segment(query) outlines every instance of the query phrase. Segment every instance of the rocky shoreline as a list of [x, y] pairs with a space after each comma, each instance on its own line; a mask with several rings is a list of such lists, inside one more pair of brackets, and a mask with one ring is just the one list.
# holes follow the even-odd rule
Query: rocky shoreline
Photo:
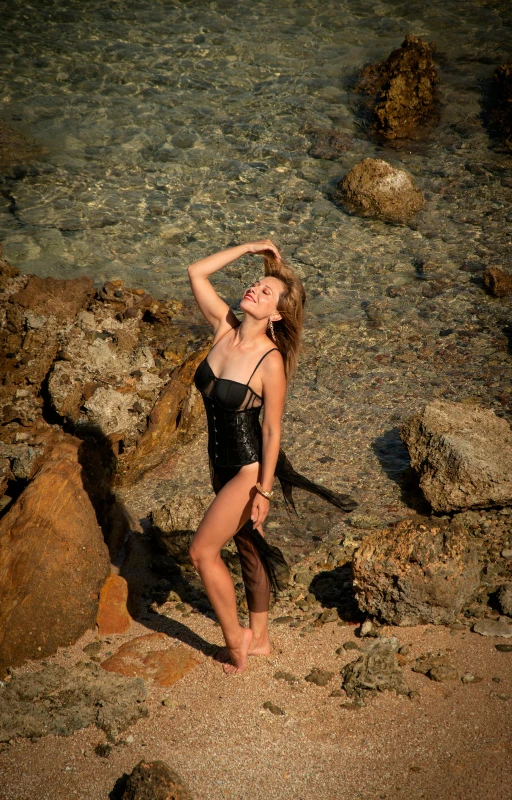
[[[308, 317], [299, 371], [288, 393], [283, 446], [297, 470], [333, 489], [355, 495], [360, 506], [348, 516], [319, 499], [297, 491], [297, 516], [290, 516], [278, 498], [267, 524], [268, 539], [282, 548], [290, 568], [270, 615], [275, 637], [324, 638], [331, 629], [344, 641], [335, 652], [345, 660], [338, 685], [328, 664], [314, 664], [304, 676], [279, 668], [273, 685], [326, 687], [344, 710], [360, 710], [387, 691], [416, 702], [421, 694], [411, 683], [411, 673], [460, 689], [483, 680], [476, 670], [462, 669], [447, 647], [412, 652], [396, 633], [428, 626], [440, 635], [491, 637], [495, 653], [512, 653], [512, 400], [510, 275], [481, 251], [470, 258], [453, 253], [427, 259], [422, 241], [415, 259], [370, 263], [371, 295], [354, 269], [326, 270], [333, 242], [296, 244], [298, 270], [325, 312]], [[187, 555], [190, 538], [212, 496], [207, 472], [203, 411], [191, 379], [212, 338], [191, 301], [155, 297], [115, 279], [95, 286], [90, 278], [61, 279], [24, 274], [0, 259], [0, 703], [0, 756], [26, 739], [34, 743], [48, 736], [70, 736], [93, 725], [107, 736], [96, 755], [103, 758], [128, 742], [125, 732], [151, 715], [151, 691], [175, 686], [215, 656], [217, 645], [201, 637], [215, 630], [213, 611]], [[358, 215], [394, 223], [385, 230], [390, 254], [400, 251], [400, 224], [412, 221], [427, 201], [408, 172], [379, 159], [364, 158], [320, 196], [303, 177], [283, 199], [283, 224], [313, 202], [321, 226], [337, 204]], [[430, 45], [408, 36], [399, 50], [363, 72], [359, 89], [372, 96], [372, 136], [414, 139], [438, 121], [437, 74]], [[175, 785], [176, 796], [189, 797], [189, 790], [163, 764], [142, 762], [123, 786], [123, 799], [138, 797], [153, 780]], [[341, 132], [309, 125], [310, 155], [322, 161], [334, 160], [353, 145]], [[494, 120], [509, 147], [510, 121], [506, 117], [511, 68], [507, 64], [495, 72]], [[229, 546], [222, 553], [233, 575], [242, 619], [248, 616], [235, 547]], [[85, 638], [84, 657], [65, 667], [51, 661]], [[510, 659], [495, 683], [505, 682], [493, 696], [503, 703], [510, 701]], [[245, 262], [224, 280], [231, 290], [250, 276]], [[261, 708], [278, 719], [288, 712], [269, 698]]]

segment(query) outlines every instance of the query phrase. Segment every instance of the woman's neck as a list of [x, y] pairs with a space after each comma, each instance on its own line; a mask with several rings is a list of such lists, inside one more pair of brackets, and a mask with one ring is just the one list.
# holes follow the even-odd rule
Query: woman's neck
[[261, 339], [266, 336], [266, 330], [267, 324], [265, 320], [257, 320], [245, 313], [242, 321], [235, 331], [234, 344], [235, 346], [248, 344], [249, 342], [254, 343], [257, 339]]

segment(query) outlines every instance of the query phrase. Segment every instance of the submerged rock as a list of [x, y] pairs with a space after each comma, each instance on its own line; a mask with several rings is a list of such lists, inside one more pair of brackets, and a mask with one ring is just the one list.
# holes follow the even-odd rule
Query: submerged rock
[[78, 459], [79, 442], [70, 436], [54, 445], [47, 461], [13, 506], [0, 521], [0, 674], [4, 676], [6, 668], [22, 664], [26, 659], [43, 657], [55, 652], [59, 646], [72, 644], [87, 630], [93, 627], [96, 619], [99, 591], [110, 571], [109, 555], [91, 503], [82, 483], [82, 469]]
[[491, 118], [494, 125], [500, 132], [508, 145], [512, 147], [512, 58], [510, 60], [496, 69], [493, 75], [492, 100], [492, 107]]
[[425, 496], [435, 511], [451, 511], [475, 507], [506, 506], [512, 504], [512, 431], [507, 421], [496, 416], [493, 411], [462, 403], [436, 401], [427, 404], [421, 412], [408, 419], [401, 427], [400, 434], [409, 451], [412, 466], [418, 474], [420, 486]]
[[388, 139], [416, 138], [424, 127], [437, 119], [438, 113], [437, 85], [439, 80], [433, 59], [434, 46], [413, 35], [407, 35], [401, 47], [391, 53], [387, 59], [377, 64], [367, 67], [362, 71], [357, 90], [375, 96], [373, 114], [374, 118], [373, 129], [380, 135]]
[[20, 178], [26, 173], [26, 166], [36, 161], [44, 159], [48, 154], [47, 149], [35, 141], [28, 138], [11, 126], [0, 120], [0, 175], [9, 177]]
[[490, 267], [485, 270], [483, 275], [485, 288], [488, 293], [495, 297], [504, 297], [512, 294], [512, 275], [506, 273], [496, 267]]
[[425, 200], [420, 190], [416, 188], [411, 175], [404, 170], [397, 169], [381, 159], [366, 158], [352, 168], [338, 184], [334, 193], [334, 200], [350, 210], [363, 216], [379, 217], [386, 220], [405, 223], [425, 206]]
[[140, 761], [134, 769], [128, 778], [121, 800], [191, 800], [192, 796], [181, 778], [163, 761], [156, 760], [151, 762]]
[[397, 660], [396, 652], [392, 647], [377, 640], [373, 646], [355, 660], [345, 665], [341, 671], [342, 679], [342, 687], [349, 697], [357, 697], [362, 699], [384, 691], [394, 691], [398, 694], [409, 694], [409, 689], [405, 682]]
[[480, 569], [476, 551], [465, 529], [461, 526], [441, 520], [418, 517], [403, 520], [383, 531], [379, 531], [367, 537], [356, 552], [353, 561], [353, 581], [360, 609], [389, 624], [404, 626], [430, 623], [441, 624], [453, 622], [459, 612], [465, 608], [480, 586]]

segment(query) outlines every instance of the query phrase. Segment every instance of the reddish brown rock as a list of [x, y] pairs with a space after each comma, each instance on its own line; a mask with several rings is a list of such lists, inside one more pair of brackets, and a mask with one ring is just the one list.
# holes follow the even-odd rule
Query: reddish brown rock
[[100, 589], [110, 571], [108, 552], [91, 503], [82, 483], [82, 469], [78, 461], [79, 440], [67, 435], [65, 440], [55, 445], [45, 463], [11, 509], [0, 521], [0, 675], [4, 676], [6, 668], [22, 664], [26, 659], [43, 657], [55, 653], [58, 647], [71, 644], [95, 624]]
[[495, 297], [504, 297], [512, 294], [512, 275], [504, 272], [496, 266], [485, 270], [483, 275], [485, 288], [488, 293]]
[[380, 159], [367, 158], [353, 167], [338, 184], [333, 199], [361, 216], [379, 217], [385, 220], [405, 223], [425, 206], [425, 200], [420, 190], [415, 187], [412, 177], [408, 172], [394, 168], [388, 163]]
[[122, 796], [122, 800], [191, 800], [192, 797], [188, 789], [181, 779], [165, 762], [160, 761], [146, 762], [141, 760], [129, 776], [125, 789]]
[[61, 280], [51, 277], [43, 278], [34, 275], [30, 277], [24, 289], [11, 295], [10, 300], [25, 309], [46, 316], [54, 316], [61, 322], [69, 321], [75, 317], [79, 311], [86, 307], [93, 294], [93, 280], [87, 277], [82, 277], [66, 280]]
[[480, 568], [476, 551], [463, 526], [441, 519], [417, 517], [403, 520], [385, 530], [380, 530], [366, 537], [354, 556], [352, 568], [356, 597], [360, 609], [388, 624], [403, 626], [432, 623], [443, 624], [452, 622], [471, 600], [480, 587]]
[[147, 680], [152, 679], [159, 685], [165, 687], [171, 686], [201, 662], [189, 648], [179, 645], [168, 647], [170, 640], [165, 633], [154, 633], [138, 637], [122, 645], [116, 653], [101, 664], [102, 668], [110, 672], [115, 672], [130, 677], [141, 677]]
[[100, 592], [98, 612], [96, 622], [98, 629], [98, 635], [103, 636], [111, 634], [122, 633], [130, 627], [131, 619], [127, 609], [128, 593], [128, 585], [125, 579], [119, 575], [111, 574], [107, 578]]
[[391, 53], [385, 61], [368, 67], [363, 70], [357, 90], [376, 96], [373, 111], [374, 119], [373, 128], [376, 133], [388, 139], [415, 138], [421, 133], [422, 128], [436, 120], [438, 116], [438, 104], [436, 87], [439, 80], [433, 60], [434, 46], [413, 35], [408, 35], [400, 47]]
[[196, 422], [202, 412], [203, 407], [201, 397], [193, 384], [193, 376], [200, 361], [204, 358], [207, 351], [202, 350], [188, 357], [181, 366], [175, 369], [168, 384], [163, 389], [150, 415], [147, 429], [141, 436], [133, 449], [119, 459], [119, 464], [123, 482], [130, 483], [140, 480], [147, 471], [171, 457], [175, 450], [178, 437], [184, 440], [195, 433]]

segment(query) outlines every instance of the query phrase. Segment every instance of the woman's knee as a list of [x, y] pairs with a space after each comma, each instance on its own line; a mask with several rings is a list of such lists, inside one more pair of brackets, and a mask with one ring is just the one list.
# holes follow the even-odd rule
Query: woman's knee
[[197, 541], [193, 540], [189, 549], [189, 557], [192, 564], [197, 570], [201, 565], [205, 565], [214, 561], [220, 554], [220, 550], [216, 550]]

